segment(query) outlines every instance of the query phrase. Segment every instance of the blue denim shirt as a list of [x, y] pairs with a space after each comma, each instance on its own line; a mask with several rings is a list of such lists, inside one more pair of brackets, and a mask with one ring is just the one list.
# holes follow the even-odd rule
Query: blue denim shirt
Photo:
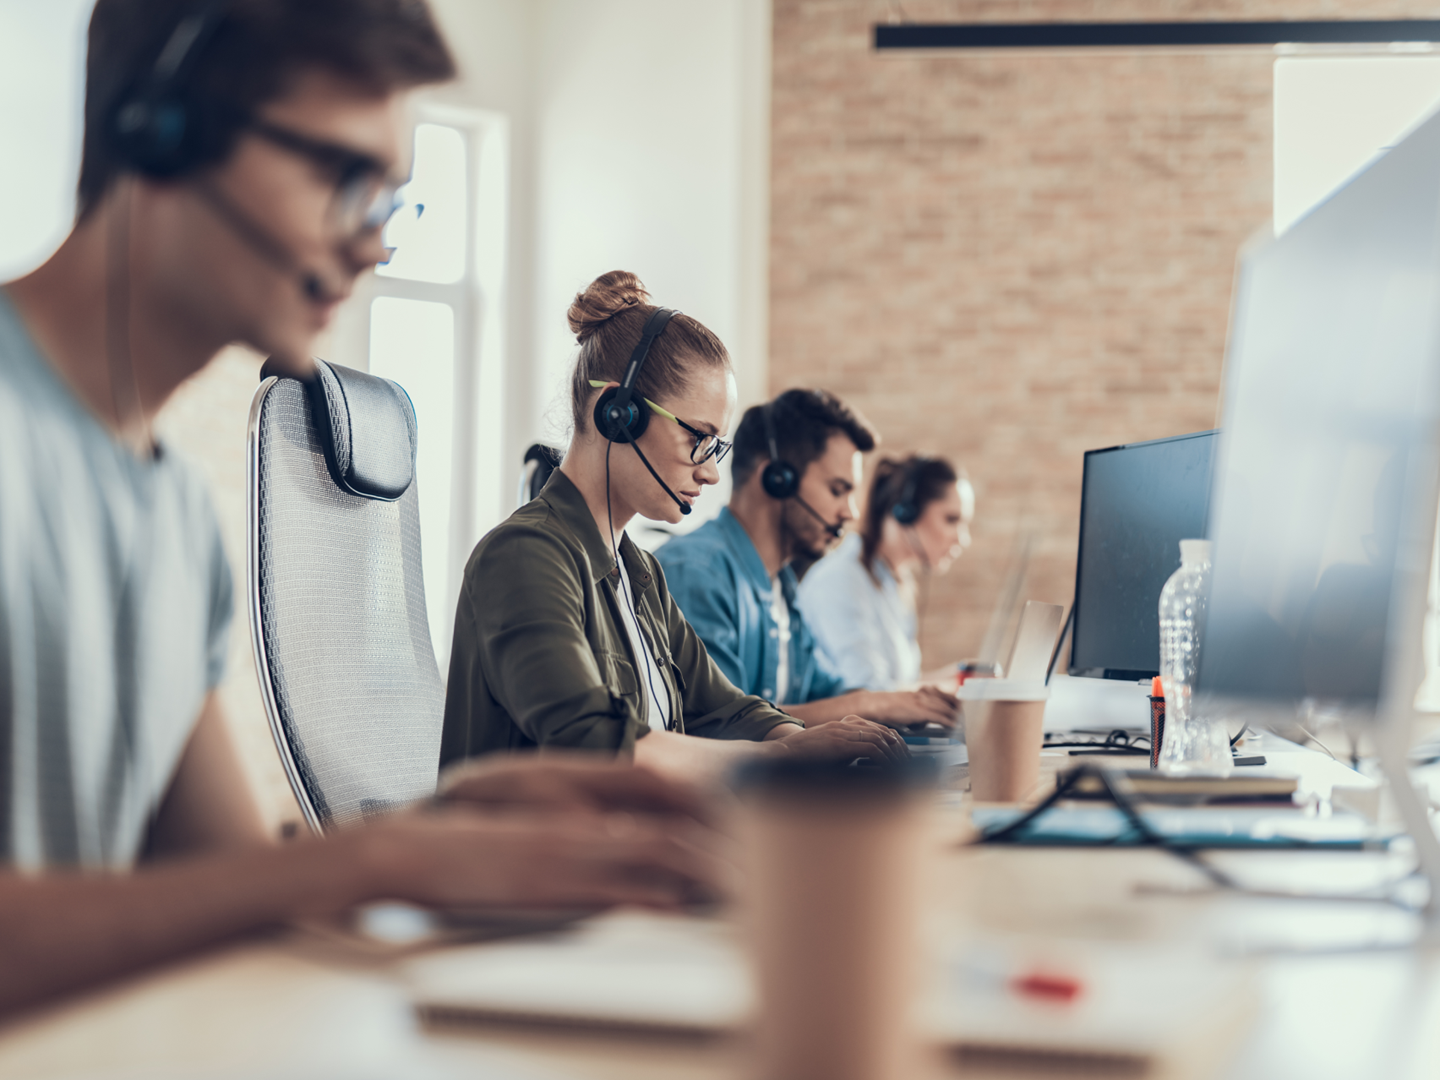
[[799, 704], [840, 695], [851, 688], [829, 666], [817, 648], [815, 636], [804, 621], [796, 600], [797, 579], [788, 565], [777, 576], [790, 613], [789, 684], [782, 697], [776, 697], [780, 632], [771, 611], [772, 582], [754, 545], [742, 525], [726, 508], [714, 519], [688, 535], [672, 539], [656, 551], [670, 593], [720, 669], [743, 692], [770, 700]]

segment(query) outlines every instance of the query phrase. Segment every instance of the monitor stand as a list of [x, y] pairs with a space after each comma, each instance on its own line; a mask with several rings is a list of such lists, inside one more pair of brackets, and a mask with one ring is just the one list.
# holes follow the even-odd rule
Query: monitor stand
[[1375, 726], [1374, 731], [1381, 770], [1389, 786], [1406, 830], [1414, 842], [1419, 870], [1428, 884], [1428, 896], [1421, 912], [1421, 930], [1413, 945], [1428, 947], [1440, 946], [1440, 842], [1430, 821], [1427, 799], [1422, 797], [1410, 778], [1408, 754], [1411, 728], [1410, 717], [1383, 717]]

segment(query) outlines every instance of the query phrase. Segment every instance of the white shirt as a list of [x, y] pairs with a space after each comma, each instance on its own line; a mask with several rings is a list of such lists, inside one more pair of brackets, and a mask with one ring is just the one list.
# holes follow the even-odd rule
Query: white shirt
[[652, 730], [668, 730], [671, 713], [671, 705], [666, 687], [634, 614], [633, 607], [637, 592], [622, 562], [622, 592], [620, 598], [621, 619], [626, 629], [636, 661], [636, 673], [641, 701], [641, 716]]
[[790, 679], [790, 647], [792, 635], [790, 610], [778, 577], [773, 577], [771, 581], [771, 613], [777, 625], [778, 660], [777, 664], [775, 704], [780, 705], [784, 702]]
[[861, 561], [862, 537], [852, 533], [832, 552], [809, 569], [798, 589], [800, 611], [835, 670], [844, 672], [851, 684], [875, 690], [893, 690], [912, 685], [920, 679], [921, 663], [915, 608], [886, 564], [877, 557], [874, 563], [875, 579], [870, 576]]

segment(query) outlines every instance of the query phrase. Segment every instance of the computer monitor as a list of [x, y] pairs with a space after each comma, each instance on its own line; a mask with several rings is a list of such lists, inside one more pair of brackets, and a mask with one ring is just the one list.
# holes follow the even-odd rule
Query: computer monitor
[[1216, 432], [1209, 431], [1085, 452], [1069, 674], [1127, 680], [1147, 679], [1159, 673], [1158, 601], [1163, 586], [1179, 564], [1179, 541], [1206, 536]]
[[1423, 911], [1422, 941], [1440, 945], [1440, 848], [1424, 802], [1410, 782], [1406, 755], [1424, 671], [1422, 644], [1436, 514], [1440, 417], [1440, 113], [1434, 113], [1282, 235], [1243, 254], [1231, 318], [1222, 425], [1211, 504], [1213, 575], [1199, 669], [1196, 715], [1203, 719], [1277, 726], [1325, 712], [1368, 721], [1375, 749], [1431, 889]]
[[1433, 116], [1278, 238], [1256, 246], [1242, 257], [1231, 321], [1220, 444], [1211, 504], [1213, 579], [1198, 682], [1200, 708], [1252, 723], [1290, 720], [1315, 708], [1362, 715], [1399, 708], [1407, 714], [1420, 678], [1420, 639], [1436, 514], [1437, 421], [1440, 417], [1440, 119]]

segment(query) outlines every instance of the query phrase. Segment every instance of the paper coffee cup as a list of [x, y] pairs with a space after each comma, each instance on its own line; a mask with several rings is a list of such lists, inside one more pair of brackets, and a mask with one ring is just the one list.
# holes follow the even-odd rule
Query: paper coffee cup
[[740, 804], [740, 836], [746, 871], [744, 909], [759, 991], [751, 1073], [755, 1080], [908, 1080], [920, 1073], [921, 1040], [913, 1025], [912, 1008], [919, 988], [921, 885], [925, 852], [933, 842], [935, 770], [920, 763], [889, 769], [844, 769], [816, 763], [783, 761], [744, 768], [736, 783]]
[[1043, 684], [994, 679], [966, 681], [956, 693], [962, 704], [962, 721], [968, 753], [972, 798], [978, 802], [1014, 802], [1026, 800], [1038, 788], [1045, 702], [1049, 696], [1049, 688]]

